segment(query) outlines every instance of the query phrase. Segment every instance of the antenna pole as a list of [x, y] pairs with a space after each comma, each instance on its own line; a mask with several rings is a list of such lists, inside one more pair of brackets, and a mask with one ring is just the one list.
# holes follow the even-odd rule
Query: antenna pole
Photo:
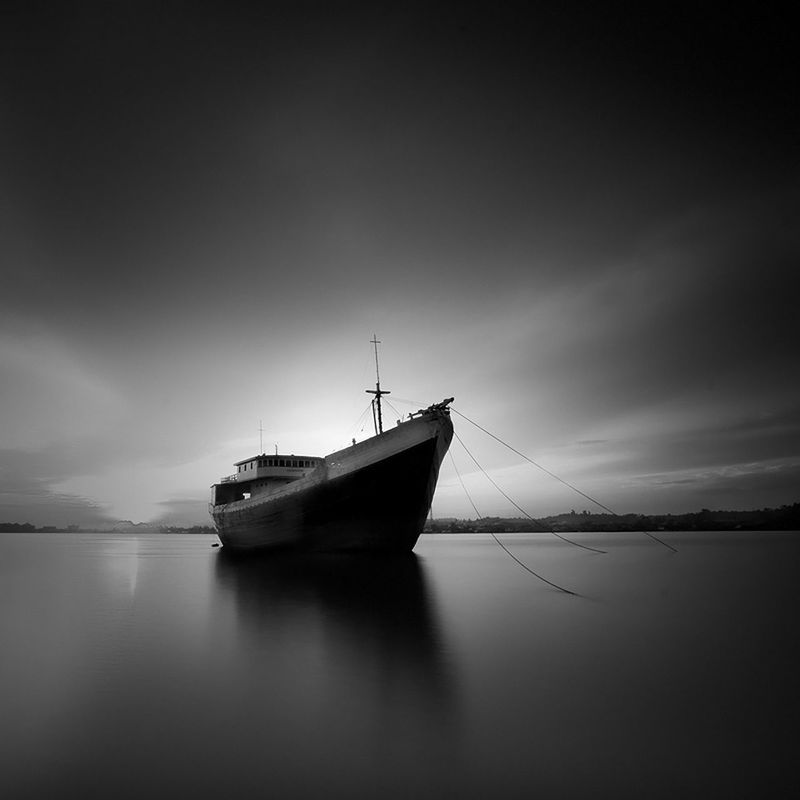
[[381, 396], [385, 394], [389, 394], [390, 390], [382, 390], [380, 386], [378, 351], [377, 345], [381, 343], [377, 338], [375, 332], [371, 341], [374, 345], [376, 369], [376, 390], [366, 390], [366, 392], [375, 395], [374, 403], [377, 408], [377, 417], [376, 434], [383, 433], [382, 420]]
[[379, 371], [378, 350], [377, 345], [382, 342], [376, 338], [376, 334], [374, 332], [371, 342], [374, 346], [375, 357], [376, 369], [376, 381], [379, 385]]

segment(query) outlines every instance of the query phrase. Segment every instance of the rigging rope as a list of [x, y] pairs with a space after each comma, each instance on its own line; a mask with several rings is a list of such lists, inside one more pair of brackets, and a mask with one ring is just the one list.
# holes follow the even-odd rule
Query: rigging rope
[[426, 406], [425, 402], [420, 401], [401, 398], [393, 394], [393, 399], [397, 402], [404, 403], [418, 408], [422, 408]]
[[[615, 517], [619, 516], [618, 514], [597, 500], [536, 462], [478, 424], [456, 409], [451, 406], [451, 410], [482, 431], [486, 434], [547, 474]], [[677, 552], [677, 549], [665, 542], [648, 531], [644, 530], [642, 532], [650, 538], [674, 552]]]
[[474, 510], [476, 514], [476, 518], [479, 519], [483, 517], [478, 510], [470, 494], [467, 490], [462, 478], [458, 470], [451, 450], [447, 450], [450, 457], [452, 465], [463, 490]]
[[402, 418], [403, 414], [396, 409], [389, 401], [384, 398], [383, 401], [397, 416], [398, 420]]
[[502, 490], [499, 486], [483, 468], [454, 430], [454, 435], [464, 449], [479, 469], [501, 494], [525, 516], [537, 525], [558, 538], [567, 543], [596, 553], [605, 554], [606, 552], [571, 540], [559, 534], [543, 525], [522, 508]]
[[[489, 532], [494, 540], [514, 561], [531, 574], [538, 579], [551, 586], [567, 594], [574, 596], [578, 596], [576, 593], [556, 584], [540, 575], [534, 571], [515, 556], [508, 549], [497, 537], [494, 533]], [[470, 495], [456, 466], [452, 451], [448, 451], [450, 456], [453, 467], [459, 481], [464, 491], [478, 518], [482, 518]]]
[[[358, 432], [359, 425], [361, 425], [363, 420], [366, 425], [366, 417], [372, 405], [372, 401], [370, 401], [359, 417], [354, 425], [351, 429], [350, 434]], [[363, 426], [362, 424], [361, 430], [363, 430]]]
[[456, 409], [452, 408], [457, 414], [506, 447], [541, 470], [609, 513], [615, 516], [617, 515], [609, 508], [560, 477], [534, 461], [481, 426]]

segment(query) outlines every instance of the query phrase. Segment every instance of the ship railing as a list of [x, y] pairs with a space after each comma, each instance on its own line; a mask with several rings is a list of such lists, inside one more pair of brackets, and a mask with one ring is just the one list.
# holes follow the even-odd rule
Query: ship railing
[[439, 403], [434, 404], [424, 409], [419, 409], [418, 411], [409, 413], [408, 417], [412, 418], [426, 414], [436, 412], [444, 412], [449, 413], [449, 405], [454, 402], [454, 397], [447, 398]]
[[237, 481], [237, 474], [232, 474], [221, 479], [220, 483], [233, 482]]

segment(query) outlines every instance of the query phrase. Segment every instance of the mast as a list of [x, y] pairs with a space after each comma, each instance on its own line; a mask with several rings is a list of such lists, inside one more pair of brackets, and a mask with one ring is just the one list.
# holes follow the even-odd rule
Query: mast
[[[382, 420], [381, 396], [385, 394], [389, 394], [391, 390], [382, 390], [380, 386], [379, 366], [378, 357], [378, 350], [377, 345], [381, 343], [376, 337], [375, 332], [371, 341], [374, 345], [376, 369], [376, 390], [366, 390], [367, 393], [376, 395], [372, 402], [373, 408], [373, 412], [376, 434], [383, 433]], [[375, 411], [377, 408], [377, 420], [375, 420]]]

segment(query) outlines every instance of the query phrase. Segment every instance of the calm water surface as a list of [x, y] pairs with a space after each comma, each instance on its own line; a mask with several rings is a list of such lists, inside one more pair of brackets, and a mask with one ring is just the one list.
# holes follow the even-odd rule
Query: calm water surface
[[794, 784], [800, 725], [797, 669], [800, 533], [665, 533], [677, 555], [640, 534], [574, 534], [577, 541], [608, 550], [601, 556], [565, 544], [546, 534], [500, 535], [519, 560], [580, 596], [565, 595], [538, 581], [511, 560], [488, 535], [423, 536], [411, 558], [373, 559], [340, 556], [243, 560], [211, 547], [214, 537], [78, 534], [0, 535], [0, 793], [5, 799], [73, 796], [230, 798], [243, 797], [633, 797], [784, 796]]

